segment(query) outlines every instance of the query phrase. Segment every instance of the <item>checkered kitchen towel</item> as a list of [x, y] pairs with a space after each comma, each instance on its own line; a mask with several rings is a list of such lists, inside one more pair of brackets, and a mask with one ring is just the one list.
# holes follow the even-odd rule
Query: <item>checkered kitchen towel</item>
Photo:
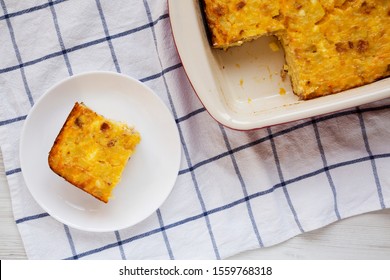
[[[273, 245], [304, 232], [319, 228], [340, 219], [390, 206], [390, 99], [327, 115], [248, 132], [231, 130], [218, 124], [210, 116], [196, 97], [185, 74], [172, 38], [166, 0], [38, 0], [24, 1], [0, 0], [0, 141], [7, 178], [11, 193], [15, 220], [23, 240], [28, 257], [32, 259], [216, 259], [225, 258], [245, 250]], [[180, 133], [183, 157], [177, 181], [170, 196], [157, 211], [141, 223], [123, 230], [106, 233], [93, 233], [76, 230], [54, 220], [37, 205], [25, 186], [18, 158], [18, 146], [21, 129], [26, 117], [34, 103], [51, 85], [71, 75], [92, 70], [116, 71], [138, 79], [154, 90], [171, 110]]]

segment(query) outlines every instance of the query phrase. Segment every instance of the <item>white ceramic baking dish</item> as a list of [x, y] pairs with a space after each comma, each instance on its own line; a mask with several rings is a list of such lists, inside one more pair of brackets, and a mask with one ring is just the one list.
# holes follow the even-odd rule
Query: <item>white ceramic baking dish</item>
[[[264, 37], [238, 47], [231, 48], [226, 51], [213, 49], [210, 47], [199, 6], [198, 0], [168, 0], [170, 19], [175, 42], [186, 73], [197, 95], [213, 118], [227, 127], [240, 130], [249, 130], [292, 121], [336, 111], [390, 97], [390, 78], [380, 80], [374, 83], [345, 91], [340, 93], [301, 102], [292, 91], [289, 78], [283, 80], [280, 74], [284, 63], [284, 54], [282, 48], [276, 49], [278, 42], [273, 36]], [[343, 79], [342, 72], [339, 79]]]

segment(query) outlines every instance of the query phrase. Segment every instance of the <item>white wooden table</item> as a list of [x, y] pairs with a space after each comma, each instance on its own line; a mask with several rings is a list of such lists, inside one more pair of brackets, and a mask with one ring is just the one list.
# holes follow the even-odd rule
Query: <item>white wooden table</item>
[[[317, 230], [305, 233], [273, 247], [244, 252], [233, 257], [230, 259], [270, 259], [274, 260], [279, 259], [390, 259], [390, 209], [387, 209], [346, 219]], [[15, 223], [13, 217], [8, 185], [5, 176], [3, 162], [1, 152], [0, 155], [0, 253], [0, 259], [27, 259], [25, 250]]]

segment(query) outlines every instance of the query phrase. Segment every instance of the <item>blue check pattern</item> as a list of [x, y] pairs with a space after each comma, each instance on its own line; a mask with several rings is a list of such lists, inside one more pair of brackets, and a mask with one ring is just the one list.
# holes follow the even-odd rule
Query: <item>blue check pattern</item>
[[[307, 231], [313, 230], [347, 217], [390, 207], [390, 141], [390, 100], [388, 99], [326, 115], [248, 132], [235, 131], [220, 125], [212, 119], [197, 98], [186, 76], [175, 47], [171, 32], [167, 3], [162, 0], [92, 0], [22, 1], [0, 0], [0, 142], [7, 178], [11, 193], [15, 219], [30, 259], [222, 259], [245, 250], [270, 246]], [[178, 127], [182, 146], [183, 158], [177, 181], [169, 198], [150, 218], [130, 228], [110, 233], [90, 233], [76, 230], [56, 221], [36, 204], [26, 188], [18, 159], [18, 147], [21, 128], [34, 102], [53, 84], [69, 76], [91, 70], [102, 70], [118, 72], [137, 78], [155, 91], [171, 111]]]

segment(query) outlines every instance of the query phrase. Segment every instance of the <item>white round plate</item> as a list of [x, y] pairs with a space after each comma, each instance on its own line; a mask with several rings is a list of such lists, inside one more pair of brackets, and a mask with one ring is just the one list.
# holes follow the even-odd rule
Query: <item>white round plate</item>
[[[90, 72], [71, 77], [59, 83], [47, 91], [33, 107], [26, 120], [21, 134], [20, 153], [21, 169], [28, 188], [34, 198], [43, 209], [54, 218], [71, 227], [82, 230], [100, 232], [112, 231], [129, 227], [145, 219], [160, 207], [171, 191], [178, 175], [181, 157], [181, 149], [180, 140], [176, 124], [170, 112], [162, 101], [146, 86], [140, 82], [125, 75], [109, 72]], [[134, 126], [140, 132], [142, 139], [135, 152], [123, 172], [121, 181], [114, 190], [112, 199], [106, 204], [73, 186], [57, 175], [48, 166], [48, 154], [58, 134], [75, 102], [83, 102], [89, 107], [98, 113], [110, 119], [121, 121]]]

